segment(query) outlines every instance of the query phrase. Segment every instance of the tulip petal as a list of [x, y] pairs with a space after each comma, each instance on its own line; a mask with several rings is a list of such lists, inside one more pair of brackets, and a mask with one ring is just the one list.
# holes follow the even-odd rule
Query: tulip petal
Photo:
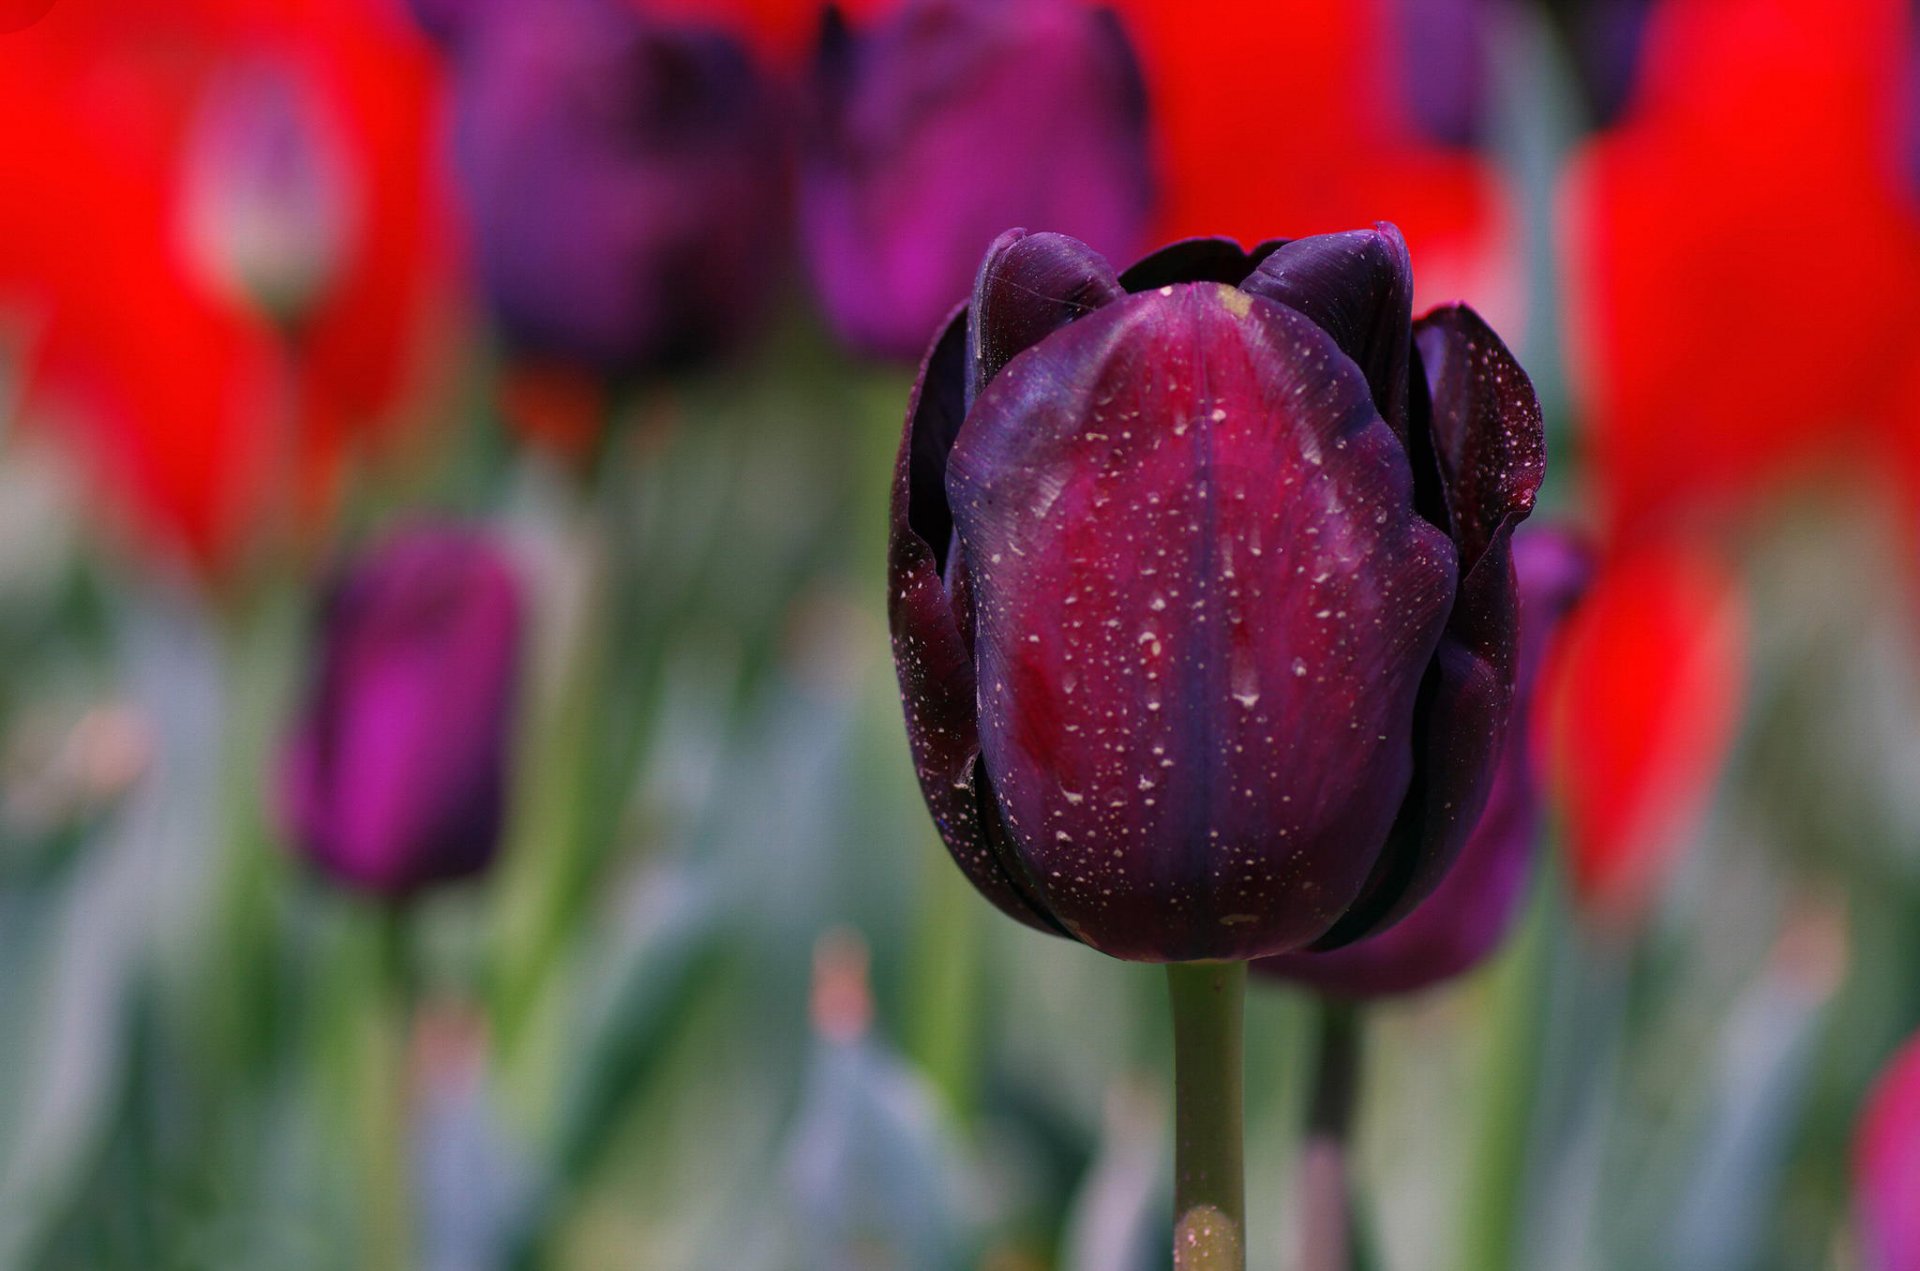
[[965, 378], [966, 314], [956, 311], [927, 355], [908, 408], [907, 427], [896, 466], [889, 559], [889, 617], [893, 650], [915, 770], [938, 832], [959, 866], [978, 890], [1010, 917], [1041, 930], [1058, 930], [1023, 893], [995, 851], [989, 825], [999, 817], [980, 787], [976, 678], [962, 623], [941, 576], [961, 563], [946, 552], [953, 533], [945, 492], [946, 459], [964, 415], [961, 398]]
[[1397, 227], [1383, 221], [1373, 229], [1318, 235], [1286, 243], [1266, 258], [1239, 286], [1243, 290], [1294, 308], [1321, 325], [1366, 374], [1381, 415], [1404, 442], [1408, 436], [1407, 397], [1413, 279], [1408, 249]]
[[1269, 240], [1258, 245], [1249, 253], [1231, 238], [1197, 237], [1174, 242], [1138, 260], [1120, 275], [1121, 284], [1128, 292], [1137, 293], [1169, 285], [1201, 281], [1211, 281], [1238, 286], [1267, 257], [1287, 240]]
[[1520, 651], [1512, 717], [1485, 809], [1457, 862], [1432, 893], [1402, 921], [1379, 934], [1334, 951], [1293, 954], [1254, 963], [1258, 972], [1311, 985], [1321, 992], [1361, 998], [1417, 992], [1464, 973], [1485, 959], [1502, 941], [1521, 902], [1540, 835], [1541, 805], [1527, 729], [1533, 689], [1550, 643], [1591, 578], [1592, 558], [1582, 544], [1562, 532], [1544, 531], [1518, 537], [1514, 554], [1521, 595]]
[[1015, 359], [984, 390], [951, 453], [946, 483], [976, 602], [980, 747], [1010, 834], [1040, 904], [1078, 938], [1112, 955], [1148, 961], [1250, 957], [1299, 947], [1323, 934], [1360, 890], [1409, 783], [1414, 700], [1448, 612], [1456, 561], [1446, 537], [1414, 512], [1407, 455], [1378, 415], [1362, 372], [1303, 314], [1219, 284], [1202, 283], [1125, 298], [1049, 336], [1043, 357]]
[[1530, 513], [1544, 476], [1545, 442], [1541, 410], [1530, 380], [1496, 333], [1469, 306], [1453, 305], [1434, 310], [1416, 324], [1415, 334], [1431, 402], [1431, 436], [1445, 491], [1454, 540], [1460, 549], [1462, 574], [1470, 571], [1502, 527], [1516, 524]]
[[1108, 261], [1085, 244], [1066, 235], [1010, 229], [994, 240], [976, 277], [969, 314], [968, 340], [969, 360], [966, 399], [968, 405], [1009, 360], [1056, 329], [1126, 294]]
[[1544, 438], [1540, 409], [1529, 380], [1500, 340], [1471, 309], [1455, 305], [1435, 311], [1415, 325], [1416, 346], [1428, 392], [1430, 421], [1414, 419], [1415, 433], [1430, 433], [1462, 574], [1456, 600], [1421, 699], [1415, 734], [1416, 773], [1404, 807], [1363, 897], [1317, 947], [1332, 949], [1389, 926], [1430, 893], [1457, 857], [1485, 804], [1506, 730], [1512, 695], [1518, 622], [1518, 597], [1511, 552], [1512, 529], [1530, 513], [1544, 472]]

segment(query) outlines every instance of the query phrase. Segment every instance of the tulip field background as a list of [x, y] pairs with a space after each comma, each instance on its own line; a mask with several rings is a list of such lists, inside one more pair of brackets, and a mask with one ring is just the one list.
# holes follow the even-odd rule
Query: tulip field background
[[[1920, 1267], [1920, 1094], [1880, 1125], [1907, 1174], [1861, 1147], [1870, 1092], [1920, 1023], [1920, 22], [1904, 0], [1120, 1], [1096, 20], [1079, 0], [863, 0], [829, 22], [806, 0], [0, 0], [0, 1267], [1147, 1271], [1171, 1265], [1171, 1052], [1163, 975], [1015, 925], [979, 898], [940, 846], [909, 763], [885, 615], [888, 496], [915, 364], [995, 233], [1014, 225], [1082, 233], [1119, 263], [1189, 234], [1255, 241], [1395, 222], [1412, 250], [1416, 309], [1466, 298], [1508, 339], [1542, 396], [1550, 447], [1537, 523], [1574, 528], [1594, 546], [1595, 584], [1554, 647], [1529, 735], [1551, 799], [1526, 911], [1495, 958], [1455, 982], [1368, 1008], [1357, 1143], [1358, 1271], [1905, 1271]], [[285, 757], [317, 688], [329, 579], [392, 534], [457, 525], [500, 553], [520, 595], [497, 854], [486, 869], [402, 894], [343, 884], [303, 841]], [[1246, 1009], [1249, 1266], [1301, 1271], [1297, 1156], [1319, 1006], [1303, 991], [1256, 983]], [[457, 750], [464, 727], [427, 697], [414, 740]]]

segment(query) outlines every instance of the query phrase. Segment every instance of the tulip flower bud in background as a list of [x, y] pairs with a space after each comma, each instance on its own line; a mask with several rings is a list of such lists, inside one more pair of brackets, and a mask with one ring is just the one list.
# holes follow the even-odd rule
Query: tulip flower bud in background
[[575, 365], [609, 376], [644, 373], [690, 362], [734, 344], [752, 329], [777, 287], [785, 220], [786, 162], [773, 97], [743, 46], [716, 30], [664, 23], [619, 0], [547, 0], [541, 4], [497, 3], [431, 6], [436, 27], [448, 28], [455, 66], [455, 148], [485, 296], [513, 353]]
[[1456, 865], [1428, 898], [1389, 930], [1333, 952], [1293, 954], [1255, 962], [1255, 971], [1337, 996], [1359, 998], [1417, 992], [1472, 970], [1500, 946], [1520, 909], [1542, 831], [1542, 805], [1529, 724], [1534, 686], [1551, 641], [1588, 584], [1593, 564], [1586, 549], [1569, 536], [1550, 530], [1516, 536], [1514, 558], [1520, 593], [1520, 639], [1513, 711], [1500, 764], [1485, 808]]
[[1866, 1101], [1866, 1113], [1860, 1117], [1860, 1134], [1855, 1147], [1855, 1205], [1860, 1225], [1860, 1258], [1865, 1271], [1920, 1271], [1920, 1039], [1913, 1039], [1893, 1060]]
[[982, 251], [1009, 224], [1044, 225], [1079, 237], [1099, 252], [1129, 256], [1140, 247], [1151, 202], [1144, 89], [1132, 49], [1115, 13], [1066, 0], [910, 0], [871, 31], [853, 32], [830, 6], [816, 61], [813, 128], [804, 151], [799, 214], [805, 257], [826, 316], [843, 341], [866, 353], [903, 359], [919, 355], [928, 335], [968, 292]]
[[1860, 1125], [1855, 1152], [1855, 1197], [1863, 1271], [1916, 1271], [1920, 1266], [1920, 1037], [1909, 1042], [1884, 1072], [1869, 1098]]
[[971, 305], [935, 340], [912, 401], [895, 476], [889, 596], [894, 647], [916, 769], [937, 825], [963, 871], [1007, 913], [1117, 956], [1146, 961], [1240, 959], [1351, 942], [1395, 920], [1437, 885], [1481, 813], [1506, 727], [1515, 669], [1517, 602], [1509, 537], [1530, 510], [1543, 470], [1542, 418], [1529, 381], [1495, 334], [1462, 305], [1411, 321], [1412, 267], [1397, 229], [1384, 226], [1243, 250], [1226, 240], [1187, 240], [1118, 274], [1087, 245], [1059, 234], [1003, 233], [981, 266]]
[[1603, 924], [1631, 924], [1645, 911], [1698, 828], [1737, 731], [1743, 705], [1746, 651], [1743, 602], [1736, 582], [1713, 560], [1693, 550], [1655, 545], [1609, 559], [1587, 601], [1572, 619], [1545, 688], [1556, 787], [1565, 813], [1573, 880], [1582, 908]]
[[235, 67], [208, 87], [190, 141], [184, 182], [185, 222], [190, 256], [215, 285], [286, 324], [296, 324], [321, 299], [336, 276], [354, 230], [359, 208], [343, 141], [325, 110], [326, 100], [301, 79], [295, 67], [260, 63]]
[[478, 530], [424, 526], [402, 532], [350, 563], [333, 585], [320, 614], [312, 681], [285, 757], [283, 791], [288, 829], [298, 850], [322, 871], [349, 887], [392, 897], [483, 870], [495, 853], [502, 827], [508, 756], [523, 625], [521, 587], [500, 548]]

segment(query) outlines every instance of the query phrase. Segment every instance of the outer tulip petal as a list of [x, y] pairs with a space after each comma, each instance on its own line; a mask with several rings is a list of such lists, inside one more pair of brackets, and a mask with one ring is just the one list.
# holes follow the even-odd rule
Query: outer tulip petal
[[1010, 359], [1056, 329], [1126, 294], [1108, 261], [1084, 243], [1065, 235], [1010, 229], [997, 238], [984, 259], [976, 279], [968, 316], [968, 371], [966, 400], [969, 406], [984, 386]]
[[1511, 527], [1529, 514], [1544, 476], [1545, 442], [1541, 410], [1530, 380], [1501, 340], [1469, 306], [1455, 305], [1437, 309], [1419, 321], [1415, 334], [1430, 394], [1433, 446], [1445, 487], [1453, 537], [1461, 551], [1462, 573], [1470, 571], [1504, 527]]
[[1502, 941], [1522, 900], [1540, 834], [1541, 806], [1527, 723], [1534, 686], [1550, 642], [1591, 578], [1592, 560], [1586, 548], [1565, 534], [1548, 531], [1519, 536], [1514, 551], [1521, 595], [1520, 652], [1512, 718], [1487, 804], [1459, 859], [1431, 895], [1391, 929], [1333, 952], [1293, 954], [1256, 962], [1261, 973], [1310, 985], [1320, 991], [1348, 997], [1369, 997], [1418, 992], [1478, 966]]
[[962, 871], [1003, 912], [1039, 930], [1057, 930], [1023, 894], [996, 851], [988, 822], [998, 815], [980, 787], [976, 676], [963, 628], [942, 577], [945, 567], [960, 563], [946, 558], [953, 527], [944, 492], [947, 457], [964, 415], [961, 392], [965, 377], [966, 317], [957, 311], [929, 351], [908, 407], [907, 426], [896, 466], [889, 559], [889, 616], [893, 650], [916, 774], [940, 836]]
[[1216, 237], [1197, 237], [1177, 241], [1155, 251], [1137, 261], [1120, 275], [1121, 284], [1128, 292], [1141, 292], [1167, 285], [1200, 281], [1212, 281], [1237, 286], [1250, 275], [1265, 258], [1284, 244], [1285, 240], [1271, 240], [1261, 243], [1249, 252], [1232, 239]]
[[1200, 283], [1131, 297], [1086, 316], [1010, 363], [982, 393], [949, 459], [947, 489], [975, 591], [982, 755], [1038, 901], [1077, 937], [1108, 954], [1142, 960], [1243, 958], [1298, 948], [1324, 933], [1360, 891], [1408, 784], [1413, 757], [1405, 745], [1418, 689], [1448, 612], [1456, 559], [1445, 537], [1414, 512], [1406, 454], [1376, 412], [1364, 376], [1325, 332], [1299, 313], [1218, 284]]
[[1366, 373], [1378, 410], [1404, 443], [1408, 435], [1408, 373], [1412, 318], [1413, 274], [1406, 244], [1397, 227], [1383, 221], [1373, 229], [1312, 236], [1287, 243], [1267, 257], [1240, 285], [1242, 290], [1287, 305], [1313, 318]]
[[1430, 421], [1415, 420], [1415, 431], [1430, 433], [1462, 572], [1458, 595], [1422, 698], [1414, 736], [1418, 764], [1412, 787], [1366, 895], [1321, 944], [1336, 948], [1394, 923], [1432, 890], [1458, 855], [1484, 807], [1502, 745], [1512, 696], [1519, 608], [1510, 547], [1513, 528], [1530, 513], [1544, 472], [1544, 436], [1540, 408], [1528, 378], [1496, 335], [1465, 305], [1436, 310], [1416, 324], [1415, 336], [1430, 400]]

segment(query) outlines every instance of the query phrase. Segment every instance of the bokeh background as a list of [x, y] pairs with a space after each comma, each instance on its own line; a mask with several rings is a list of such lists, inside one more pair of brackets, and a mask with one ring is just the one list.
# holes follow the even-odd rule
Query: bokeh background
[[[1458, 982], [1372, 1012], [1356, 1169], [1370, 1265], [1403, 1271], [1871, 1269], [1854, 1147], [1867, 1094], [1920, 1015], [1920, 18], [1905, 0], [1117, 0], [863, 0], [830, 18], [802, 0], [15, 0], [0, 15], [0, 1267], [862, 1268], [1126, 1271], [1167, 1266], [1170, 1095], [1163, 976], [1015, 926], [974, 896], [935, 838], [906, 756], [883, 610], [887, 494], [914, 362], [999, 228], [1071, 229], [1122, 262], [1177, 236], [1290, 237], [1393, 220], [1411, 243], [1419, 308], [1463, 297], [1508, 337], [1542, 394], [1552, 445], [1541, 519], [1584, 531], [1600, 560], [1594, 589], [1557, 645], [1532, 736], [1554, 807], [1527, 913], [1497, 959]], [[471, 878], [394, 897], [329, 873], [288, 808], [284, 752], [314, 694], [329, 578], [371, 546], [424, 521], [483, 537], [518, 580], [522, 632], [497, 860]], [[1266, 986], [1249, 1000], [1249, 1189], [1255, 1268], [1294, 1266], [1293, 1177], [1314, 1004]]]

